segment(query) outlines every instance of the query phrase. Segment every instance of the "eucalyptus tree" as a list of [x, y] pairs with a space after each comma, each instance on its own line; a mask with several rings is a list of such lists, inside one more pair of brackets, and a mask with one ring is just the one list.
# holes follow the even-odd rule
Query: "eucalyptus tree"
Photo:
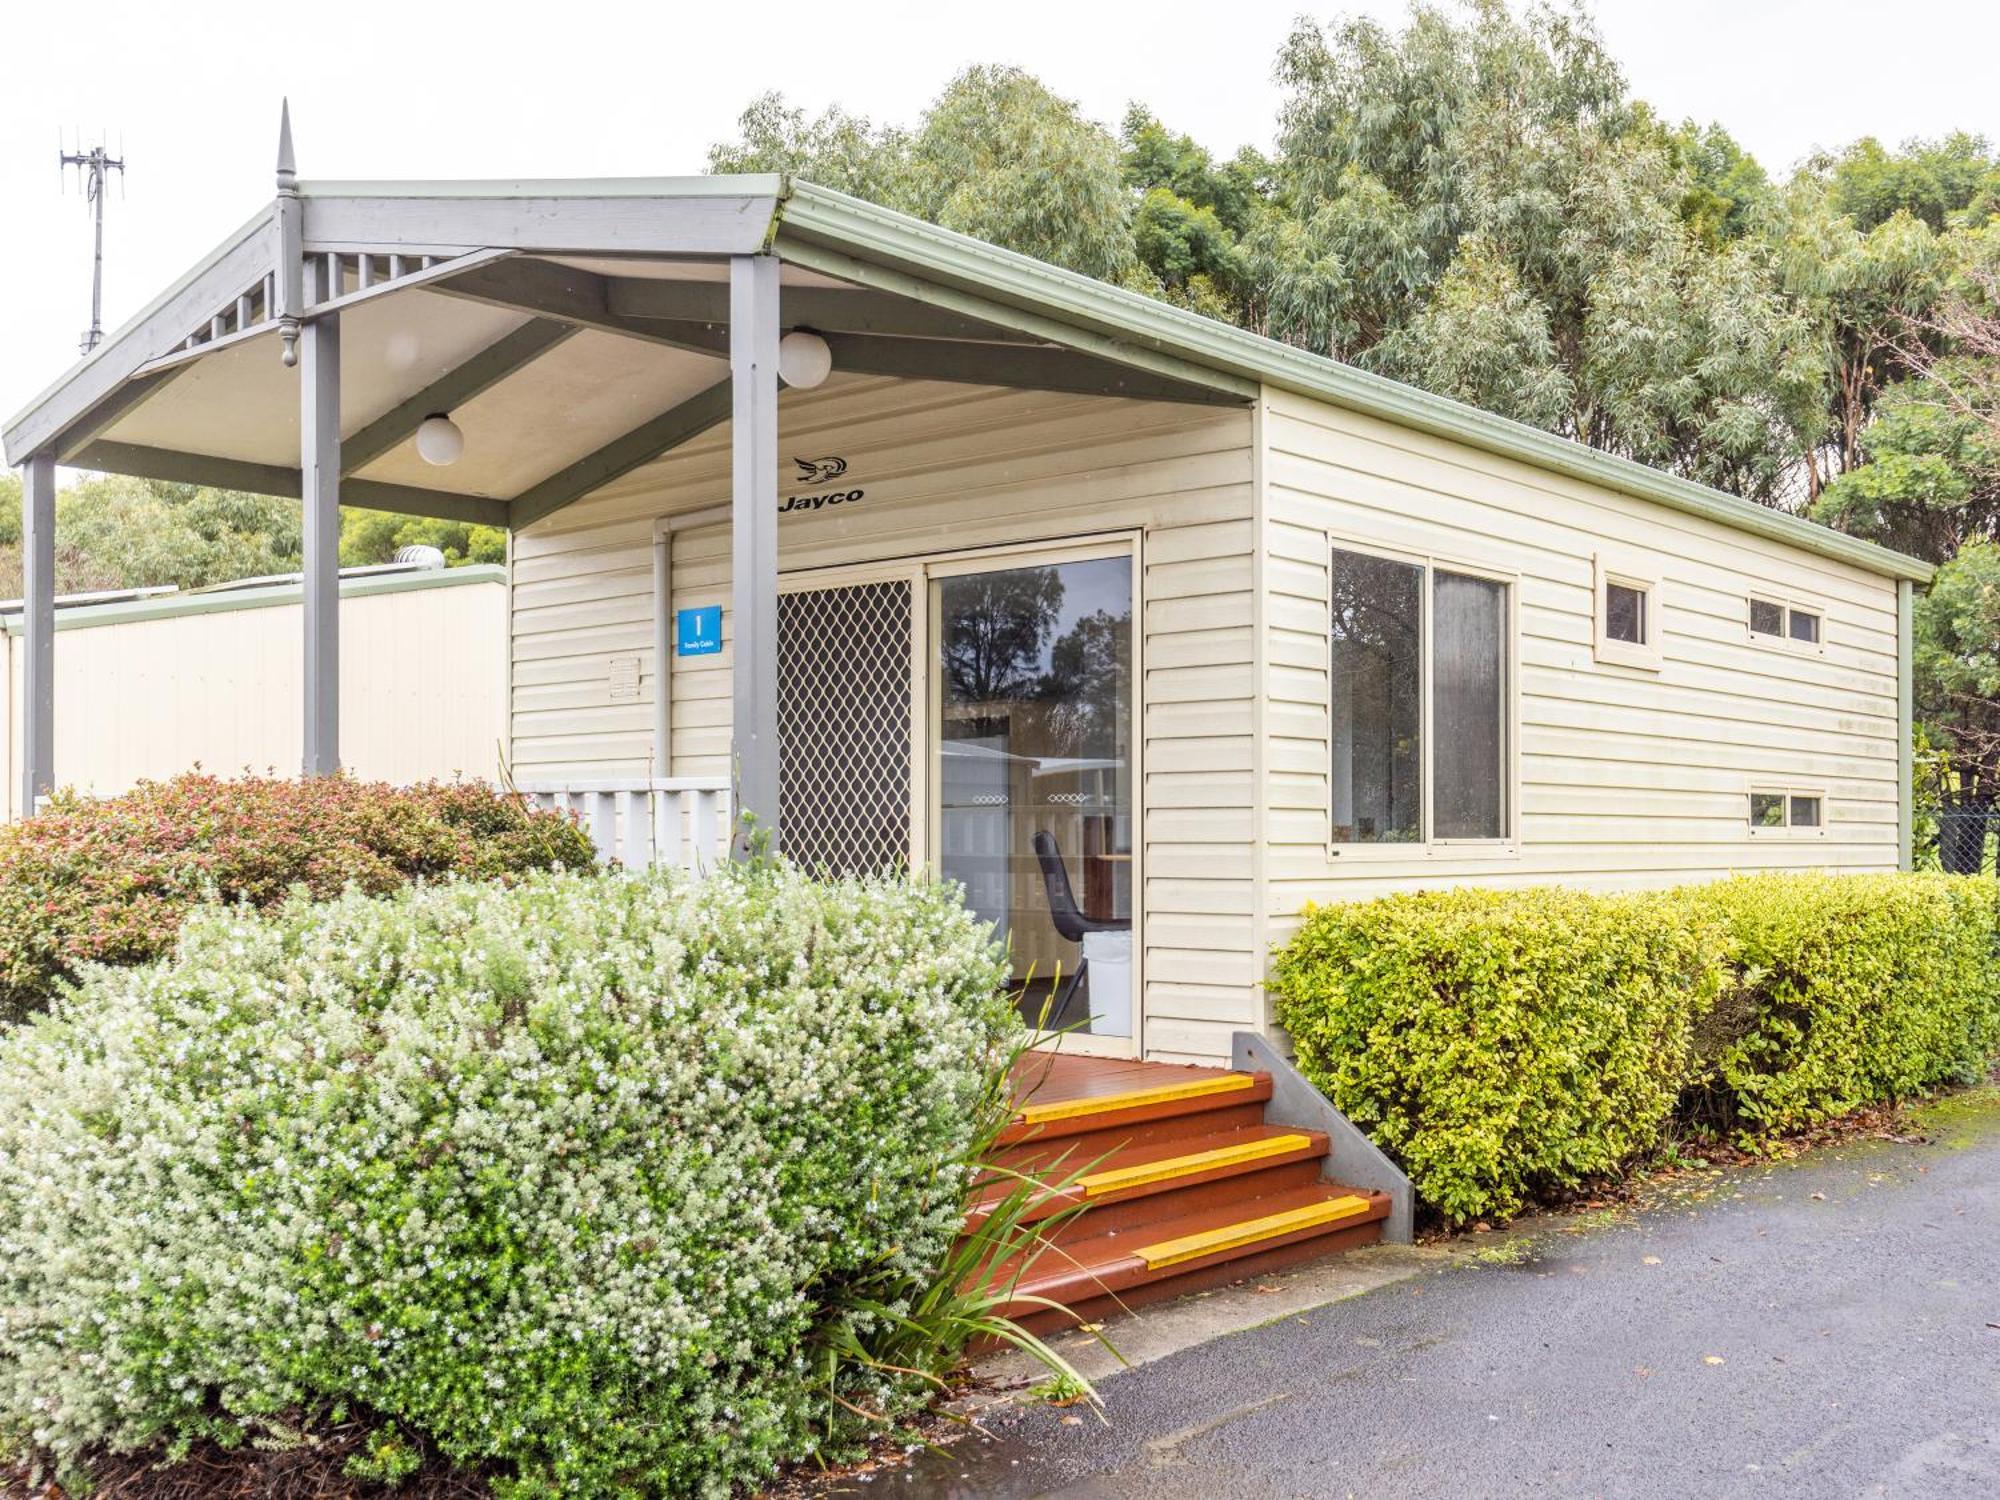
[[1421, 4], [1396, 34], [1370, 19], [1296, 29], [1282, 54], [1281, 211], [1265, 218], [1247, 246], [1270, 333], [1602, 448], [1768, 502], [1786, 494], [1798, 456], [1817, 433], [1824, 368], [1808, 322], [1778, 296], [1769, 248], [1749, 230], [1762, 206], [1762, 174], [1723, 132], [1686, 126], [1671, 132], [1631, 99], [1620, 71], [1582, 10], [1539, 5], [1517, 14], [1493, 0], [1460, 12]]
[[883, 127], [834, 107], [813, 118], [771, 93], [754, 100], [738, 120], [739, 139], [712, 147], [708, 162], [713, 171], [784, 171], [1093, 276], [1119, 282], [1132, 278], [1138, 266], [1132, 233], [1133, 203], [1125, 188], [1118, 142], [1111, 133], [1021, 69], [975, 65], [952, 79], [914, 129]]

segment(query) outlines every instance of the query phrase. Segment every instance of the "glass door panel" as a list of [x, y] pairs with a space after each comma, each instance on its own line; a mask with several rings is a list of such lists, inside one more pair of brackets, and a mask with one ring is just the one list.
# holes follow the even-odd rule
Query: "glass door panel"
[[1134, 1011], [1133, 884], [1132, 560], [1127, 555], [1001, 567], [934, 580], [939, 869], [965, 886], [968, 902], [1008, 945], [1027, 1020], [1096, 1036], [1131, 1037]]

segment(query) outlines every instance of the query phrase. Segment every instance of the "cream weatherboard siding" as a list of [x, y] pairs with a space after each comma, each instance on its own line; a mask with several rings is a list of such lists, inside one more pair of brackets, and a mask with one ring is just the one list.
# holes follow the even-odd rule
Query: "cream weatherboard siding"
[[[966, 386], [838, 377], [815, 393], [786, 393], [780, 407], [780, 475], [791, 476], [793, 457], [842, 456], [849, 465], [840, 485], [865, 491], [860, 502], [781, 520], [779, 569], [792, 584], [814, 570], [1069, 538], [1137, 538], [1141, 559], [1143, 1028], [1148, 1056], [1210, 1059], [1227, 1054], [1232, 1030], [1260, 1022], [1262, 957], [1254, 905], [1254, 414], [1246, 409], [1173, 405]], [[513, 554], [512, 765], [522, 781], [653, 772], [652, 528], [657, 517], [716, 506], [729, 498], [728, 432], [721, 428], [516, 535]], [[724, 651], [675, 661], [672, 676], [673, 774], [727, 774], [731, 672], [727, 528], [684, 531], [674, 548], [674, 607], [724, 606]], [[613, 664], [638, 659], [638, 694], [613, 700]]]
[[[198, 593], [59, 610], [55, 646], [55, 751], [60, 784], [104, 795], [199, 766], [225, 776], [249, 770], [296, 774], [301, 761], [302, 625], [299, 584], [293, 583], [224, 593]], [[430, 573], [343, 579], [341, 700], [343, 765], [358, 777], [402, 783], [426, 779], [495, 778], [504, 734], [507, 600], [502, 568], [485, 566]], [[18, 615], [4, 630], [8, 773], [4, 780], [4, 816], [18, 816], [23, 649]]]
[[[1899, 858], [1896, 582], [1722, 525], [1272, 389], [1262, 402], [1262, 529], [1269, 769], [1259, 812], [1266, 873], [1266, 942], [1283, 941], [1304, 905], [1427, 886], [1558, 881], [1613, 889], [1701, 880], [1738, 870], [1809, 867], [1894, 870]], [[1515, 576], [1516, 841], [1508, 848], [1330, 847], [1329, 550], [1334, 538]], [[1657, 672], [1595, 660], [1595, 559], [1657, 579], [1664, 661]], [[1824, 609], [1823, 652], [1751, 640], [1746, 623], [1751, 592], [1797, 596]], [[1820, 787], [1826, 795], [1826, 831], [1749, 833], [1748, 790], [1761, 785]]]

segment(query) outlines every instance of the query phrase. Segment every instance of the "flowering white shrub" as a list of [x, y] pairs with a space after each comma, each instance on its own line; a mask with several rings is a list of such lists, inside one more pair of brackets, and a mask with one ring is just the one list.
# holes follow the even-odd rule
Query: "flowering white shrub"
[[[950, 890], [892, 881], [817, 883], [782, 867], [710, 877], [539, 874], [510, 889], [465, 882], [255, 913], [211, 908], [188, 922], [176, 957], [152, 969], [90, 971], [79, 995], [0, 1040], [0, 1438], [62, 1459], [209, 1433], [231, 1440], [258, 1414], [356, 1405], [408, 1425], [454, 1457], [502, 1460], [513, 1496], [717, 1493], [821, 1442], [838, 1403], [812, 1388], [811, 1334], [841, 1314], [842, 1279], [899, 1263], [921, 1272], [958, 1232], [970, 1111], [1009, 1028], [1002, 963]], [[870, 1410], [896, 1392], [846, 1391]]]

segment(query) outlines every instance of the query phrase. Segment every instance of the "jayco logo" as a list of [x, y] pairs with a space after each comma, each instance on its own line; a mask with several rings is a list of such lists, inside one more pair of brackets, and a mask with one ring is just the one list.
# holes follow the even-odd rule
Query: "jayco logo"
[[848, 467], [847, 461], [841, 457], [834, 456], [815, 459], [794, 458], [793, 462], [800, 471], [799, 483], [809, 486], [824, 483], [831, 483], [844, 475]]
[[[789, 512], [803, 513], [814, 512], [832, 506], [856, 502], [863, 498], [865, 492], [860, 488], [848, 490], [832, 490], [815, 494], [789, 496], [779, 508], [780, 515]], [[848, 468], [847, 460], [837, 455], [811, 459], [794, 457], [793, 461], [799, 472], [799, 482], [803, 485], [831, 484], [844, 476]]]

